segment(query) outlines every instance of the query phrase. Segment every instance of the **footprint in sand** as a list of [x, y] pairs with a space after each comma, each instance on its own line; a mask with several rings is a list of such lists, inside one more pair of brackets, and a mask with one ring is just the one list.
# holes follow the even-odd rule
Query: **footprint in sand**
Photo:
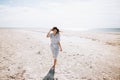
[[23, 72], [19, 72], [11, 76], [8, 76], [8, 78], [18, 80], [25, 80], [24, 76], [23, 76], [26, 71], [26, 70], [21, 71]]
[[81, 79], [86, 79], [86, 77], [82, 77]]

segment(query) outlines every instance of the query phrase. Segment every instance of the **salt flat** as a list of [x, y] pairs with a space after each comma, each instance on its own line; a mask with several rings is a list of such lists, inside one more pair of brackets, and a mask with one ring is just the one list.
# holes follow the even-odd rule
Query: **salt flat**
[[[117, 33], [113, 32], [76, 32], [64, 31], [62, 32], [61, 33], [61, 42], [63, 49], [63, 51], [59, 53], [58, 58], [58, 62], [56, 66], [55, 77], [56, 78], [58, 78], [58, 80], [120, 80], [120, 34], [118, 31]], [[47, 74], [53, 63], [52, 53], [51, 53], [49, 45], [50, 45], [50, 41], [49, 38], [46, 38], [47, 31], [38, 29], [31, 30], [27, 29], [0, 29], [0, 80], [42, 80], [45, 75]]]

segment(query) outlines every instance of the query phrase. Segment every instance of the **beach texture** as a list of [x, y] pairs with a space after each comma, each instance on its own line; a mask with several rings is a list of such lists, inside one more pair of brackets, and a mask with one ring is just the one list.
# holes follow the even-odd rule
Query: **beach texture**
[[[86, 32], [64, 31], [62, 32], [61, 33], [61, 42], [63, 50], [63, 51], [59, 53], [58, 57], [58, 61], [56, 67], [55, 73], [55, 77], [59, 80], [120, 80], [120, 32]], [[51, 54], [50, 45], [50, 39], [46, 37], [47, 31], [49, 31], [50, 30], [34, 29], [0, 29], [0, 80], [43, 80], [43, 79], [48, 72], [51, 67], [53, 63], [52, 52]]]

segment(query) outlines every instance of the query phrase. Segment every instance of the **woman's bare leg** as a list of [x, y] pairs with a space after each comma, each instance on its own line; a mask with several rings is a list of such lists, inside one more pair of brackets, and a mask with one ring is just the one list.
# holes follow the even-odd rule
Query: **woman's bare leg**
[[57, 60], [58, 59], [54, 59], [54, 63], [53, 68], [55, 69], [56, 64]]

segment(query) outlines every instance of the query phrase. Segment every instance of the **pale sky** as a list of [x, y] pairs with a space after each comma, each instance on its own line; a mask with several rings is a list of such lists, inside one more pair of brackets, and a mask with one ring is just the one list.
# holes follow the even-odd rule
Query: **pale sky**
[[78, 29], [101, 28], [120, 28], [120, 0], [0, 0], [0, 27], [44, 27], [49, 28], [55, 26], [62, 28]]

